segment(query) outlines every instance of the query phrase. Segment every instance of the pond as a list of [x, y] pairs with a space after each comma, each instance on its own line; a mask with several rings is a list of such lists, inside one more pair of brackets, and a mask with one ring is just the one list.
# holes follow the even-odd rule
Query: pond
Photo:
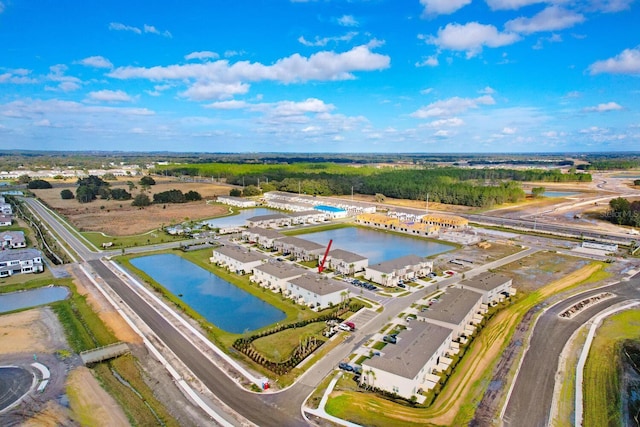
[[298, 237], [327, 246], [331, 238], [333, 240], [332, 249], [341, 249], [367, 257], [370, 265], [408, 255], [428, 256], [443, 253], [455, 249], [455, 246], [433, 241], [381, 231], [357, 227], [347, 227], [338, 229], [323, 231], [300, 235]]
[[280, 211], [266, 208], [251, 208], [240, 210], [239, 214], [223, 217], [210, 219], [202, 222], [213, 228], [218, 228], [233, 227], [244, 226], [247, 219], [256, 216], [267, 215], [277, 213]]
[[[542, 195], [545, 197], [554, 198], [569, 197], [578, 195], [582, 194], [580, 192], [562, 191], [545, 191]], [[531, 194], [530, 190], [527, 194]]]
[[233, 333], [242, 333], [255, 330], [285, 319], [286, 315], [280, 310], [208, 271], [177, 255], [169, 254], [161, 254], [140, 257], [130, 260], [133, 265], [147, 274], [211, 323], [223, 330]]
[[9, 293], [4, 294], [0, 294], [0, 313], [3, 313], [26, 308], [47, 304], [65, 299], [69, 294], [68, 288], [59, 286], [49, 286], [29, 290]]

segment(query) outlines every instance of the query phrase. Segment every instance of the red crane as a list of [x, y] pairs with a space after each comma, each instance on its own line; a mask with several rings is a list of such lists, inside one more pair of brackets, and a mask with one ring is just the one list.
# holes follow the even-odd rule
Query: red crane
[[328, 244], [327, 248], [324, 254], [324, 256], [321, 263], [319, 264], [318, 268], [318, 272], [321, 274], [324, 268], [324, 265], [326, 261], [332, 243], [332, 239], [331, 239]]

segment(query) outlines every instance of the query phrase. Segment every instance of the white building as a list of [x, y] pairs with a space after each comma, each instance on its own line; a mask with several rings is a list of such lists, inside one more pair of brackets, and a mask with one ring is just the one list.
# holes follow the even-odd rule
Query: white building
[[319, 310], [326, 308], [332, 305], [337, 305], [350, 297], [349, 289], [341, 282], [322, 274], [306, 272], [308, 273], [290, 280], [287, 283], [287, 290], [290, 297], [300, 304], [306, 305]]
[[3, 201], [0, 202], [0, 214], [5, 215], [12, 215], [13, 213], [11, 204], [4, 202], [4, 198], [3, 197]]
[[399, 258], [372, 265], [365, 268], [365, 278], [380, 285], [392, 287], [397, 285], [399, 281], [408, 281], [427, 276], [432, 270], [433, 266], [433, 262], [429, 261], [425, 258], [414, 255], [409, 255]]
[[224, 204], [241, 208], [248, 208], [255, 207], [257, 203], [255, 200], [245, 198], [241, 197], [229, 196], [218, 196], [217, 201]]
[[308, 272], [308, 270], [293, 264], [286, 262], [271, 261], [254, 267], [251, 280], [263, 287], [269, 288], [274, 291], [280, 291], [287, 295], [287, 282], [292, 279], [299, 277]]
[[482, 295], [482, 304], [491, 304], [502, 300], [506, 296], [503, 294], [510, 294], [512, 291], [512, 279], [506, 276], [495, 273], [485, 272], [470, 279], [459, 283], [458, 287], [471, 290], [478, 292]]
[[274, 228], [283, 226], [287, 226], [291, 224], [291, 218], [285, 214], [278, 213], [274, 214], [262, 215], [249, 218], [246, 221], [248, 227], [253, 227]]
[[227, 268], [231, 271], [240, 274], [250, 273], [254, 268], [260, 265], [269, 258], [268, 256], [255, 250], [251, 250], [240, 246], [232, 245], [224, 245], [213, 250], [213, 255], [210, 259], [211, 262], [223, 267]]
[[289, 217], [291, 218], [291, 225], [295, 225], [311, 223], [316, 223], [323, 222], [327, 219], [327, 215], [322, 212], [317, 210], [311, 209], [312, 210], [307, 210], [289, 213]]
[[314, 259], [318, 259], [319, 255], [324, 253], [326, 247], [317, 243], [307, 240], [292, 236], [288, 236], [274, 242], [274, 248], [286, 256], [290, 255], [299, 260], [310, 261]]
[[10, 226], [12, 223], [12, 218], [10, 215], [6, 215], [0, 214], [0, 226]]
[[12, 249], [23, 248], [27, 247], [24, 232], [20, 231], [5, 231], [0, 233], [0, 247], [3, 249]]
[[[355, 253], [340, 249], [334, 249], [329, 252], [326, 261], [326, 267], [340, 274], [348, 275], [352, 275], [357, 272], [363, 271], [368, 265], [368, 258]], [[321, 262], [324, 255], [322, 253], [319, 257], [319, 262]]]
[[413, 322], [408, 329], [400, 332], [396, 344], [387, 344], [382, 350], [382, 355], [370, 358], [362, 362], [362, 372], [359, 384], [373, 387], [396, 394], [407, 399], [418, 395], [420, 390], [427, 391], [436, 385], [438, 378], [435, 373], [445, 360], [452, 343], [452, 329], [424, 322]]
[[464, 335], [471, 335], [475, 330], [475, 324], [479, 324], [482, 319], [483, 310], [482, 305], [482, 295], [475, 291], [451, 287], [426, 311], [417, 314], [418, 320], [429, 322], [444, 327], [453, 329], [453, 338], [454, 340]]
[[259, 227], [250, 227], [250, 228], [243, 230], [241, 235], [243, 241], [256, 244], [261, 247], [266, 249], [270, 249], [274, 248], [275, 242], [277, 240], [284, 238], [285, 236], [279, 232], [272, 229], [267, 229]]
[[43, 264], [42, 253], [35, 249], [29, 249], [9, 250], [0, 251], [0, 277], [6, 277], [21, 273], [33, 273], [42, 272], [44, 269]]

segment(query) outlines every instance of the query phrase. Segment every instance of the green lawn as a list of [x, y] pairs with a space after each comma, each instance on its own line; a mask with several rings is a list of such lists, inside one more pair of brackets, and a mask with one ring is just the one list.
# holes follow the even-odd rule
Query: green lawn
[[596, 427], [610, 425], [622, 425], [623, 423], [620, 405], [620, 343], [627, 339], [637, 340], [640, 335], [640, 310], [628, 310], [607, 318], [599, 328], [592, 344], [585, 367], [583, 388], [584, 394], [584, 426], [588, 427], [592, 426]]
[[324, 322], [313, 322], [301, 328], [294, 328], [286, 329], [277, 333], [262, 337], [253, 341], [254, 347], [267, 358], [276, 362], [281, 362], [287, 359], [293, 351], [300, 343], [300, 339], [312, 336], [323, 338], [321, 334], [326, 326]]

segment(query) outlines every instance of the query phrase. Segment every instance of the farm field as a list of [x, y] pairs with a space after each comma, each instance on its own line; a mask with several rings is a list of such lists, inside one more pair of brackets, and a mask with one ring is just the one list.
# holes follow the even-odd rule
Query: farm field
[[[141, 209], [131, 205], [131, 200], [122, 201], [97, 199], [89, 203], [80, 203], [74, 199], [64, 201], [60, 196], [60, 190], [69, 189], [75, 192], [75, 182], [61, 183], [54, 183], [53, 189], [32, 190], [34, 194], [49, 206], [63, 216], [80, 231], [92, 231], [101, 232], [111, 236], [124, 236], [140, 234], [157, 229], [164, 225], [175, 224], [188, 220], [195, 220], [206, 219], [224, 215], [229, 213], [229, 207], [217, 204], [207, 204], [205, 200], [212, 200], [219, 195], [228, 195], [231, 187], [215, 183], [204, 183], [184, 182], [162, 178], [155, 178], [157, 183], [149, 188], [148, 195], [152, 200], [153, 194], [174, 189], [180, 190], [184, 193], [191, 191], [196, 191], [202, 195], [202, 201], [184, 203], [180, 204], [164, 204], [152, 205]], [[116, 182], [110, 180], [111, 188], [121, 188], [129, 191], [126, 183], [127, 179], [121, 179]], [[131, 193], [135, 196], [141, 189], [134, 189]], [[140, 179], [135, 177], [132, 181], [136, 182]]]

